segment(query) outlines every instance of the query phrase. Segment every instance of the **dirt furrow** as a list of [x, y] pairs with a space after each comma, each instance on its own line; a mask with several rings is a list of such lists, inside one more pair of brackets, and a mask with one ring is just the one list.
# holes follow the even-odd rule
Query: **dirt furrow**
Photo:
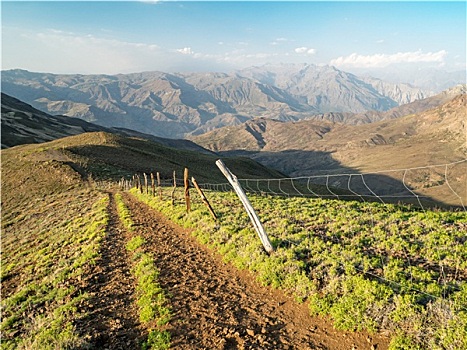
[[109, 221], [106, 235], [101, 243], [100, 257], [96, 262], [92, 271], [89, 271], [84, 290], [92, 296], [80, 306], [82, 312], [86, 312], [87, 316], [77, 322], [76, 327], [79, 332], [89, 337], [88, 342], [91, 348], [100, 349], [139, 349], [144, 330], [139, 323], [137, 311], [135, 307], [134, 294], [135, 287], [131, 271], [131, 263], [128, 258], [125, 246], [128, 234], [122, 226], [119, 219], [113, 194], [109, 194]]
[[168, 329], [172, 336], [172, 347], [178, 349], [379, 349], [387, 349], [387, 339], [383, 337], [372, 337], [364, 333], [336, 332], [331, 323], [319, 318], [310, 317], [307, 306], [298, 304], [281, 292], [259, 285], [248, 272], [238, 270], [227, 264], [223, 263], [218, 254], [197, 243], [190, 233], [167, 220], [159, 213], [125, 193], [124, 198], [132, 214], [137, 233], [145, 237], [149, 251], [153, 254], [156, 265], [160, 272], [159, 283], [168, 293], [173, 314]]

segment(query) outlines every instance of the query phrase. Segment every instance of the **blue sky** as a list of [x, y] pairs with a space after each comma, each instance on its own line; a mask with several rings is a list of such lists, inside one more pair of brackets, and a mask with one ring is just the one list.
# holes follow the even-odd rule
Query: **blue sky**
[[246, 2], [112, 1], [44, 2], [2, 1], [2, 69], [22, 68], [32, 71], [59, 73], [101, 73], [112, 74], [158, 70], [167, 72], [182, 71], [225, 71], [269, 63], [309, 63], [321, 65], [328, 64], [349, 71], [361, 69], [383, 68], [393, 65], [408, 65], [416, 69], [429, 66], [448, 70], [461, 70], [466, 68], [466, 2], [404, 2], [348, 2], [270, 2], [266, 1]]

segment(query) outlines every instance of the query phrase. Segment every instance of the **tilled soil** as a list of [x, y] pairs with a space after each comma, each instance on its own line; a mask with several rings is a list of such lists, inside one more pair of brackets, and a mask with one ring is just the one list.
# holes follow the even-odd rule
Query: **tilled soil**
[[[128, 194], [124, 194], [124, 199], [131, 212], [135, 227], [134, 235], [142, 235], [147, 241], [147, 248], [153, 255], [157, 267], [160, 271], [159, 282], [168, 295], [173, 315], [167, 329], [171, 334], [172, 339], [171, 344], [173, 349], [334, 349], [338, 350], [363, 349], [388, 349], [388, 338], [381, 335], [369, 335], [363, 332], [356, 333], [335, 331], [331, 322], [324, 319], [310, 316], [306, 304], [299, 304], [279, 291], [259, 285], [250, 273], [238, 270], [222, 261], [218, 254], [199, 244], [188, 232], [169, 221], [157, 212]], [[123, 307], [128, 307], [128, 303], [133, 303], [128, 290], [123, 288], [110, 292], [104, 299], [111, 303], [111, 298], [128, 299]], [[129, 284], [128, 269], [117, 263], [119, 267], [117, 272], [125, 284]], [[104, 322], [102, 333], [110, 332], [106, 337], [112, 346], [111, 337], [120, 334], [112, 331], [112, 326]], [[136, 327], [135, 333], [128, 332], [126, 342], [140, 337]], [[133, 326], [122, 314], [119, 318], [124, 328]], [[104, 268], [103, 279], [110, 282], [111, 277], [105, 277], [105, 273], [115, 273], [115, 268]], [[119, 250], [111, 254], [114, 258], [118, 255], [125, 260], [126, 253]], [[131, 310], [122, 312], [128, 317], [137, 313]], [[105, 313], [113, 313], [112, 308], [104, 308]], [[112, 241], [118, 241], [123, 238], [112, 237]], [[103, 291], [112, 287], [103, 285]], [[118, 236], [120, 230], [113, 230]], [[103, 257], [104, 263], [111, 263]]]
[[101, 244], [100, 257], [96, 262], [92, 271], [87, 272], [87, 280], [83, 282], [85, 290], [91, 297], [80, 305], [80, 311], [86, 313], [86, 317], [76, 322], [75, 326], [92, 349], [103, 349], [116, 350], [139, 349], [144, 338], [145, 331], [139, 322], [138, 311], [136, 307], [134, 295], [135, 283], [131, 273], [131, 263], [125, 247], [126, 242], [131, 238], [120, 222], [113, 194], [109, 194], [109, 221], [105, 236]]

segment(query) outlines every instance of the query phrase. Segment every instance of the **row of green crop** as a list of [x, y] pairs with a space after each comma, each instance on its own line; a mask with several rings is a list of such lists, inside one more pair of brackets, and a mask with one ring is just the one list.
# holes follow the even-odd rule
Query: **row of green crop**
[[385, 204], [316, 199], [250, 196], [250, 200], [257, 211], [276, 250], [270, 257], [266, 254], [236, 196], [232, 193], [208, 192], [208, 197], [220, 219], [216, 224], [201, 203], [194, 201], [191, 213], [186, 213], [184, 205], [172, 205], [170, 200], [163, 200], [132, 190], [133, 194], [184, 227], [191, 228], [200, 241], [216, 249], [230, 262], [239, 268], [252, 270], [263, 284], [283, 289], [295, 295], [298, 300], [307, 300], [312, 313], [332, 316], [336, 328], [347, 329], [390, 330], [393, 335], [391, 349], [467, 349], [467, 248], [465, 244], [467, 217], [466, 212], [418, 211], [407, 207]]
[[[150, 253], [146, 252], [145, 240], [142, 236], [138, 235], [127, 241], [126, 248], [131, 254], [134, 266], [133, 270], [137, 283], [137, 303], [139, 310], [139, 315], [141, 323], [149, 325], [155, 322], [157, 327], [150, 330], [147, 339], [142, 346], [143, 349], [154, 349], [161, 350], [170, 348], [170, 333], [160, 328], [167, 324], [171, 317], [171, 312], [168, 306], [166, 294], [158, 282], [159, 272], [155, 266], [154, 261]], [[121, 221], [128, 231], [133, 231], [134, 225], [129, 209], [126, 206], [120, 194], [116, 194], [115, 196], [118, 213]]]

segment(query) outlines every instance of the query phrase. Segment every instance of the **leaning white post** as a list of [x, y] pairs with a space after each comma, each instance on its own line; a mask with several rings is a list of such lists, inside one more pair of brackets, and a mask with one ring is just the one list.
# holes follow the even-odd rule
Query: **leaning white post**
[[226, 167], [222, 160], [216, 160], [216, 164], [221, 171], [228, 180], [233, 187], [241, 201], [247, 212], [252, 222], [255, 229], [256, 230], [267, 253], [271, 254], [274, 250], [274, 249], [268, 237], [260, 220], [250, 202], [243, 190], [235, 175]]

